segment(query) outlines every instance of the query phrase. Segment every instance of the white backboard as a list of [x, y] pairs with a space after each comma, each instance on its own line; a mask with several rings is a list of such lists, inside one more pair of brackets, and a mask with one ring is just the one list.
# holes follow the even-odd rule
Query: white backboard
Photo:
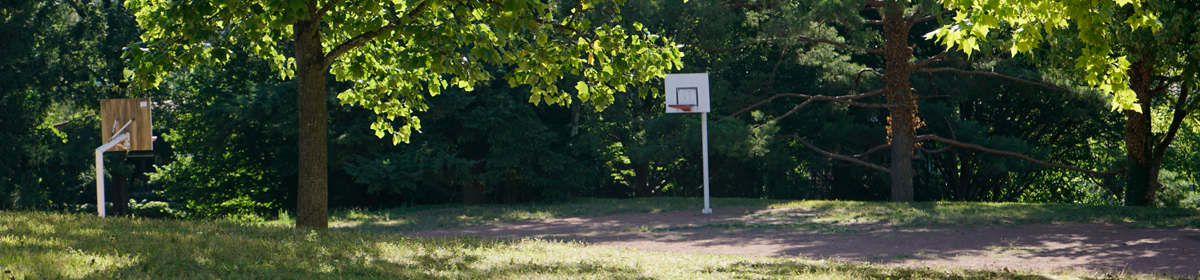
[[[665, 79], [665, 88], [664, 92], [666, 103], [666, 113], [705, 113], [710, 112], [710, 95], [708, 73], [687, 73], [685, 74], [668, 74]], [[691, 105], [691, 111], [685, 111], [681, 109], [670, 107], [672, 105]]]

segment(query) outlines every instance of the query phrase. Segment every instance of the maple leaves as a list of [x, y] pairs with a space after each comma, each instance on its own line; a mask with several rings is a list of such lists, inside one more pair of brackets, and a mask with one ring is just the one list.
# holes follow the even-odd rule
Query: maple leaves
[[[1160, 27], [1155, 13], [1142, 7], [1142, 0], [1054, 1], [1012, 0], [954, 0], [943, 2], [945, 6], [957, 13], [953, 19], [955, 23], [926, 34], [926, 38], [936, 38], [949, 48], [955, 47], [969, 55], [978, 50], [978, 42], [988, 39], [989, 31], [1005, 29], [1012, 37], [1009, 51], [1014, 55], [1032, 50], [1043, 42], [1046, 36], [1062, 36], [1073, 35], [1086, 45], [1076, 59], [1076, 67], [1085, 71], [1085, 82], [1114, 97], [1112, 101], [1113, 109], [1140, 111], [1134, 92], [1128, 87], [1129, 79], [1126, 73], [1129, 63], [1125, 56], [1115, 56], [1110, 44], [1109, 31], [1113, 25], [1126, 24], [1130, 29], [1149, 28], [1156, 30]], [[1114, 14], [1124, 9], [1132, 9], [1132, 13], [1125, 22], [1113, 22]]]

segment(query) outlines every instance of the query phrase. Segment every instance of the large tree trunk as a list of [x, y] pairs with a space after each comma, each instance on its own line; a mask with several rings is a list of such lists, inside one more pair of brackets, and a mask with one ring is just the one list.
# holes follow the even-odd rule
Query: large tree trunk
[[298, 21], [293, 25], [295, 58], [297, 70], [296, 77], [298, 85], [299, 125], [299, 164], [297, 203], [297, 227], [313, 229], [327, 229], [327, 149], [326, 70], [319, 29], [320, 19], [305, 21]]
[[1155, 204], [1156, 195], [1158, 188], [1158, 176], [1161, 160], [1154, 157], [1154, 141], [1151, 120], [1149, 116], [1153, 99], [1150, 91], [1153, 66], [1149, 59], [1143, 59], [1131, 65], [1128, 71], [1130, 78], [1130, 87], [1136, 94], [1142, 113], [1131, 110], [1125, 110], [1126, 117], [1125, 130], [1125, 144], [1129, 163], [1127, 173], [1128, 180], [1125, 189], [1125, 205], [1151, 206]]
[[905, 21], [903, 4], [895, 1], [889, 1], [884, 9], [884, 25], [886, 70], [884, 77], [886, 84], [886, 96], [888, 103], [897, 107], [890, 109], [888, 133], [890, 139], [891, 157], [890, 173], [891, 185], [891, 200], [899, 202], [913, 201], [913, 181], [914, 171], [912, 165], [914, 134], [919, 122], [916, 115], [917, 109], [914, 96], [910, 90], [910, 83], [912, 48], [907, 45], [909, 28]]

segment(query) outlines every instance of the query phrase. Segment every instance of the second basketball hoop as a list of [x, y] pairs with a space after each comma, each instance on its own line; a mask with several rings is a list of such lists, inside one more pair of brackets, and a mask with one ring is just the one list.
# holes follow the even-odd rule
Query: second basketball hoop
[[701, 113], [701, 136], [702, 140], [703, 184], [704, 206], [701, 213], [708, 214], [712, 213], [710, 202], [707, 138], [707, 114], [710, 110], [710, 102], [708, 73], [688, 73], [684, 74], [668, 74], [665, 79], [666, 113]]
[[709, 94], [708, 73], [689, 73], [685, 74], [668, 74], [665, 79], [665, 87], [666, 113], [705, 113], [710, 112], [710, 101]]

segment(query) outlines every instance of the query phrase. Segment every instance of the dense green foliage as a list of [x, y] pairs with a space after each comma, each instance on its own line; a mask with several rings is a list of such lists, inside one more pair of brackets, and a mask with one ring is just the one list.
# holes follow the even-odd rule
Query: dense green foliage
[[[391, 135], [396, 143], [407, 142], [412, 132], [421, 130], [420, 118], [412, 113], [426, 110], [425, 96], [436, 96], [451, 86], [468, 90], [502, 77], [509, 85], [530, 85], [531, 103], [570, 104], [569, 89], [576, 89], [577, 98], [591, 102], [601, 109], [613, 102], [613, 92], [625, 92], [627, 85], [644, 82], [677, 67], [679, 54], [670, 40], [651, 33], [639, 24], [612, 24], [621, 20], [619, 1], [546, 2], [542, 1], [469, 1], [459, 2], [425, 1], [360, 2], [350, 1], [213, 1], [178, 3], [169, 1], [139, 0], [126, 3], [146, 31], [142, 36], [144, 43], [130, 44], [129, 55], [137, 64], [132, 70], [136, 82], [144, 88], [156, 87], [174, 67], [189, 69], [206, 64], [222, 64], [239, 55], [249, 55], [268, 60], [276, 73], [285, 78], [298, 77], [308, 61], [287, 54], [298, 49], [286, 44], [305, 44], [304, 38], [315, 38], [321, 57], [313, 58], [313, 68], [333, 75], [340, 81], [354, 81], [336, 95], [341, 103], [362, 106], [377, 114], [372, 128], [378, 136]], [[484, 65], [515, 65], [501, 76], [494, 76]], [[313, 22], [320, 22], [310, 34], [297, 34], [297, 29]], [[567, 74], [583, 79], [567, 86], [557, 84]]]
[[[663, 98], [641, 93], [662, 87], [659, 79], [618, 92], [575, 87], [596, 77], [566, 72], [541, 84], [512, 86], [514, 77], [529, 79], [535, 65], [503, 64], [512, 61], [481, 59], [450, 73], [480, 75], [466, 90], [455, 85], [453, 76], [421, 76], [415, 79], [447, 80], [446, 85], [424, 89], [412, 97], [420, 101], [420, 126], [400, 146], [371, 132], [390, 114], [362, 104], [367, 92], [383, 84], [358, 79], [376, 74], [354, 73], [350, 62], [326, 76], [328, 94], [329, 205], [335, 208], [371, 208], [454, 203], [520, 203], [588, 197], [610, 198], [701, 195], [699, 114], [664, 114]], [[811, 42], [770, 39], [779, 34], [878, 46], [881, 28], [853, 20], [858, 17], [872, 18], [874, 11], [857, 11], [858, 2], [796, 1], [792, 10], [710, 0], [681, 1], [632, 1], [606, 8], [624, 17], [607, 25], [670, 38], [683, 55], [681, 72], [709, 72], [712, 80], [714, 108], [708, 123], [713, 195], [723, 197], [790, 199], [887, 200], [889, 193], [887, 173], [819, 155], [801, 144], [776, 138], [795, 133], [838, 154], [857, 154], [887, 142], [886, 110], [854, 107], [832, 102], [815, 102], [782, 118], [804, 100], [782, 98], [736, 115], [731, 115], [776, 93], [850, 95], [877, 88], [883, 81], [865, 68], [880, 69], [884, 61], [860, 51]], [[219, 65], [197, 63], [187, 70], [160, 72], [159, 88], [138, 93], [161, 102], [155, 110], [158, 164], [151, 176], [150, 193], [137, 201], [143, 212], [188, 217], [267, 217], [295, 209], [297, 175], [297, 84], [280, 74], [279, 57], [231, 47]], [[44, 9], [41, 2], [14, 2], [3, 7], [5, 32], [26, 39], [2, 41], [0, 67], [0, 136], [13, 142], [0, 148], [0, 209], [78, 208], [94, 198], [91, 156], [99, 141], [95, 99], [127, 97], [121, 48], [138, 39], [132, 17], [117, 3]], [[1065, 63], [1078, 56], [1077, 49], [1021, 52], [1013, 56], [1005, 43], [1015, 38], [995, 31], [969, 55], [954, 52], [948, 65], [1041, 81], [1059, 90], [994, 77], [945, 73], [913, 75], [923, 133], [1095, 170], [1118, 170], [1127, 165], [1121, 114], [1110, 110], [1114, 97], [1088, 86], [1087, 72]], [[1125, 175], [1088, 177], [1075, 172], [1043, 167], [1011, 157], [928, 144], [914, 161], [915, 198], [921, 201], [981, 201], [1122, 204]], [[1163, 157], [1159, 205], [1176, 207], [1200, 207], [1199, 121], [1191, 109]], [[914, 26], [914, 52], [925, 57], [942, 52], [941, 44], [918, 35], [948, 27], [953, 15]], [[1170, 49], [1176, 58], [1159, 73], [1194, 78], [1197, 62], [1186, 46]], [[1166, 133], [1179, 92], [1153, 100], [1154, 134]], [[1195, 33], [1176, 18], [1160, 15], [1163, 30]], [[1075, 29], [1044, 34], [1060, 44], [1074, 42]], [[108, 173], [128, 173], [130, 169], [113, 156]], [[569, 62], [604, 66], [581, 52]], [[868, 162], [887, 162], [888, 154], [880, 152], [860, 157]], [[530, 102], [530, 97], [551, 98], [562, 107]], [[271, 45], [286, 61], [289, 45]], [[1110, 48], [1121, 52], [1128, 41], [1112, 41]], [[792, 26], [829, 18], [826, 25]], [[446, 48], [469, 53], [475, 49], [459, 46]], [[143, 198], [169, 204], [144, 204]], [[881, 96], [859, 101], [882, 102]], [[1148, 29], [1141, 36], [1160, 36]], [[372, 68], [391, 64], [373, 61]], [[1200, 85], [1180, 89], [1196, 92]], [[225, 48], [233, 42], [213, 42]]]
[[[51, 1], [5, 1], [0, 6], [0, 58], [0, 138], [6, 143], [0, 146], [0, 209], [57, 208], [75, 208], [89, 197], [94, 198], [92, 167], [92, 150], [101, 144], [98, 128], [99, 118], [91, 114], [98, 106], [96, 100], [118, 94], [122, 72], [121, 47], [137, 34], [132, 27], [132, 17], [108, 0], [90, 5], [68, 4]], [[119, 170], [124, 167], [114, 162], [109, 165]]]

